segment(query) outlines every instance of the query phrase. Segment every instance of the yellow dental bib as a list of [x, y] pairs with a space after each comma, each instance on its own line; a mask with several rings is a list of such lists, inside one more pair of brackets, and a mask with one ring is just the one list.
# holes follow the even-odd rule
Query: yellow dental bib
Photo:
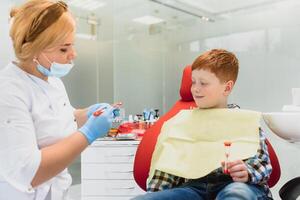
[[193, 110], [181, 110], [176, 116], [165, 122], [161, 130], [152, 158], [149, 176], [147, 182], [151, 180], [156, 169], [170, 174], [189, 179], [194, 179], [202, 177], [221, 166], [221, 161], [225, 160], [224, 140], [232, 142], [230, 149], [230, 155], [229, 160], [245, 159], [254, 156], [259, 148], [259, 124], [261, 113], [247, 110], [237, 109], [197, 109]]

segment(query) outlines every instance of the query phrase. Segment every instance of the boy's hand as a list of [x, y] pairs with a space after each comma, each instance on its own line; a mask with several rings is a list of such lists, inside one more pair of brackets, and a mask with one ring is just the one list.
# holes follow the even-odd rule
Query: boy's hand
[[[241, 160], [235, 160], [237, 161], [232, 161], [227, 163], [228, 171], [233, 180], [233, 181], [238, 182], [247, 182], [249, 178], [247, 167], [245, 163]], [[224, 162], [222, 162], [222, 166], [224, 167]]]

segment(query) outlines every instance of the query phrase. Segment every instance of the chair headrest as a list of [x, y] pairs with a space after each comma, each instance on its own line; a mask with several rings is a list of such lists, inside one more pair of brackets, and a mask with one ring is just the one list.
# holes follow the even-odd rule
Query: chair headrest
[[194, 101], [193, 96], [192, 98], [191, 87], [192, 83], [191, 76], [192, 68], [191, 70], [191, 65], [188, 65], [184, 68], [183, 72], [181, 84], [180, 91], [181, 100], [184, 101]]

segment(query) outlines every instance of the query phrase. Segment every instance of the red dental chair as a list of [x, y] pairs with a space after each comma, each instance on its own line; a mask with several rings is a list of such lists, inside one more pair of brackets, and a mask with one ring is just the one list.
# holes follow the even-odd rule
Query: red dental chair
[[[196, 105], [194, 101], [190, 90], [191, 86], [191, 66], [189, 65], [184, 68], [181, 85], [180, 92], [181, 99], [177, 101], [173, 107], [154, 124], [151, 128], [147, 129], [139, 146], [136, 153], [134, 164], [134, 177], [136, 182], [142, 189], [146, 190], [146, 180], [147, 180], [151, 162], [152, 154], [154, 150], [156, 144], [157, 138], [160, 132], [162, 126], [165, 121], [171, 118], [175, 115], [182, 109], [188, 109], [191, 107], [195, 107]], [[300, 194], [300, 178], [296, 178], [286, 184], [281, 188], [280, 193], [281, 198], [285, 200], [295, 200]], [[271, 176], [268, 182], [269, 186], [272, 187], [277, 183], [280, 177], [281, 172], [279, 162], [275, 152], [271, 144], [267, 141], [271, 162], [273, 169]]]

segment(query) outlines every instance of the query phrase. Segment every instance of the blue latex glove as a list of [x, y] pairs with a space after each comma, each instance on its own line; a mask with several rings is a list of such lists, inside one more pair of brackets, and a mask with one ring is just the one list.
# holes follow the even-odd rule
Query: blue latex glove
[[103, 137], [110, 129], [111, 128], [114, 115], [113, 112], [115, 108], [111, 107], [113, 106], [107, 105], [103, 112], [103, 113], [98, 116], [94, 116], [92, 113], [90, 117], [89, 117], [87, 121], [79, 130], [87, 139], [89, 144], [90, 144], [99, 137]]
[[98, 103], [93, 105], [92, 105], [88, 107], [87, 114], [87, 118], [91, 118], [89, 117], [97, 110], [101, 108], [107, 107], [111, 107], [110, 104], [106, 103]]
[[[99, 103], [92, 105], [88, 108], [87, 113], [87, 118], [89, 118], [93, 113], [101, 108], [107, 107], [111, 107], [111, 105], [107, 103]], [[113, 111], [114, 117], [116, 117], [120, 116], [120, 110], [119, 108], [115, 108]]]

